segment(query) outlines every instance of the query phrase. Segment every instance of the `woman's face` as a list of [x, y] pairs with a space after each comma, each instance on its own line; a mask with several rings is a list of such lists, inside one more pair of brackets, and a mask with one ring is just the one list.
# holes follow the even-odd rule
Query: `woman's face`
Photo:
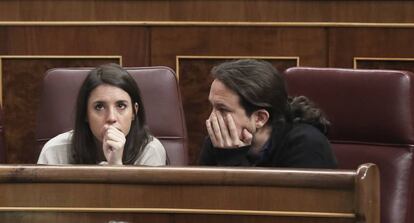
[[135, 117], [133, 106], [137, 107], [134, 111], [138, 112], [138, 105], [132, 105], [131, 98], [128, 93], [120, 88], [107, 84], [103, 84], [95, 88], [90, 94], [87, 104], [87, 119], [90, 128], [93, 134], [98, 141], [101, 142], [104, 134], [108, 126], [113, 126], [123, 132], [125, 136], [129, 133], [131, 124]]

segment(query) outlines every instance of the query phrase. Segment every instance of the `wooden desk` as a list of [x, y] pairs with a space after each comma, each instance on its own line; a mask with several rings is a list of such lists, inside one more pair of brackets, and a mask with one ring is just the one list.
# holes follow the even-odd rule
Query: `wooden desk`
[[0, 222], [152, 222], [303, 222], [361, 222], [374, 223], [379, 222], [379, 172], [374, 164], [364, 164], [355, 171], [280, 169], [203, 168], [139, 167], [77, 166], [16, 166], [8, 165], [0, 166]]

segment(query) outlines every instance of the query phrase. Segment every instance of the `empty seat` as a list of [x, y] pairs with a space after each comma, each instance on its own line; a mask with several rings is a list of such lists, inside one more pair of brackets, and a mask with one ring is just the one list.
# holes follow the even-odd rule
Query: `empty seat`
[[380, 170], [381, 178], [381, 223], [414, 223], [413, 212], [414, 183], [413, 156], [414, 132], [413, 127], [413, 111], [414, 96], [413, 74], [405, 71], [345, 69], [325, 68], [315, 68], [297, 67], [288, 69], [284, 73], [290, 95], [305, 95], [317, 104], [325, 113], [332, 124], [329, 133], [329, 138], [338, 160], [339, 167], [346, 169], [355, 169], [358, 165], [369, 162], [377, 164]]

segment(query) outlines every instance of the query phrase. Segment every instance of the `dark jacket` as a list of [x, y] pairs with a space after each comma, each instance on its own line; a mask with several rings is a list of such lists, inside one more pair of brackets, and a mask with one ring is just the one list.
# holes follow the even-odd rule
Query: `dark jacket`
[[271, 138], [265, 145], [264, 154], [258, 159], [251, 158], [248, 152], [251, 146], [232, 149], [226, 149], [214, 148], [209, 138], [206, 139], [203, 147], [199, 161], [199, 165], [220, 166], [251, 166], [274, 167], [305, 168], [337, 168], [337, 163], [329, 142], [325, 135], [316, 128], [311, 125], [303, 123], [295, 124], [282, 124], [277, 127], [273, 127]]

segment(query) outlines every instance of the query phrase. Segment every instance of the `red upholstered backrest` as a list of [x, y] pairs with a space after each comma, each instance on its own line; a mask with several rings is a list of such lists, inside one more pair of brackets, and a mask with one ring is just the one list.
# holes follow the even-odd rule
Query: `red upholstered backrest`
[[346, 169], [356, 169], [360, 164], [370, 162], [378, 165], [381, 173], [381, 223], [409, 223], [414, 222], [413, 214], [414, 182], [413, 151], [414, 138], [413, 119], [414, 87], [413, 83], [414, 77], [412, 73], [404, 71], [319, 68], [296, 67], [288, 69], [284, 72], [290, 96], [304, 95], [316, 103], [318, 107], [322, 108], [328, 118], [332, 123], [329, 134], [330, 140], [338, 160], [339, 167]]
[[[136, 81], [141, 91], [148, 125], [152, 134], [159, 139], [166, 149], [171, 165], [187, 165], [187, 135], [183, 110], [177, 80], [174, 71], [166, 67], [147, 67], [137, 68], [131, 67], [126, 69]], [[75, 112], [75, 103], [79, 88], [86, 77], [91, 68], [59, 68], [48, 71], [44, 79], [43, 86], [43, 90], [37, 123], [37, 128], [36, 132], [39, 149], [51, 138], [65, 131], [72, 129]]]

